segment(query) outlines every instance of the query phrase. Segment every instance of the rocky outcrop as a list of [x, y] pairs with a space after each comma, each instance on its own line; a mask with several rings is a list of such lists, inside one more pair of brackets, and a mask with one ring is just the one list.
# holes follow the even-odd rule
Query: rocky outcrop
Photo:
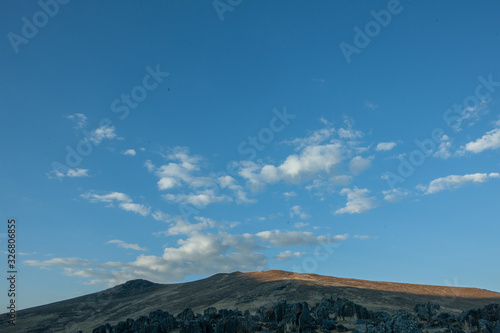
[[188, 307], [175, 317], [161, 310], [153, 311], [147, 316], [142, 316], [135, 320], [128, 319], [113, 326], [107, 323], [94, 329], [92, 333], [130, 333], [134, 332], [149, 333], [168, 333], [173, 331], [183, 333], [238, 333], [271, 332], [284, 333], [295, 332], [299, 333], [326, 332], [345, 332], [349, 331], [371, 333], [421, 333], [430, 329], [436, 332], [444, 332], [461, 333], [465, 332], [500, 333], [500, 304], [491, 304], [479, 309], [471, 309], [463, 312], [458, 318], [445, 312], [439, 312], [440, 305], [432, 303], [421, 303], [414, 306], [414, 314], [403, 311], [396, 311], [392, 316], [385, 312], [373, 312], [346, 299], [333, 296], [325, 299], [310, 308], [307, 302], [288, 303], [284, 300], [277, 302], [269, 308], [261, 307], [253, 316], [248, 310], [243, 313], [239, 310], [208, 308], [202, 314], [196, 314]]

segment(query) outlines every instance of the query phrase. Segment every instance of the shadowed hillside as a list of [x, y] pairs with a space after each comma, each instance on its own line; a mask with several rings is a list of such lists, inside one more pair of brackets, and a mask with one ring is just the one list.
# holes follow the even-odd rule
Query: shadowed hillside
[[[228, 274], [217, 274], [208, 278], [192, 282], [175, 284], [157, 284], [143, 280], [134, 280], [103, 291], [71, 299], [19, 311], [16, 328], [20, 332], [75, 332], [80, 329], [86, 332], [106, 322], [116, 322], [145, 315], [158, 309], [176, 314], [189, 307], [195, 312], [203, 313], [206, 308], [250, 310], [254, 314], [260, 306], [269, 306], [280, 300], [285, 300], [289, 303], [304, 301], [313, 304], [320, 302], [322, 298], [333, 294], [348, 299], [373, 311], [386, 311], [392, 314], [397, 309], [412, 311], [415, 304], [429, 302], [438, 303], [443, 311], [459, 314], [462, 310], [481, 307], [491, 303], [500, 303], [500, 293], [474, 288], [448, 287], [371, 281], [330, 277], [311, 274], [301, 274], [274, 270], [270, 271], [246, 273], [236, 272]], [[6, 316], [2, 315], [0, 323], [0, 332], [16, 332], [7, 325]]]

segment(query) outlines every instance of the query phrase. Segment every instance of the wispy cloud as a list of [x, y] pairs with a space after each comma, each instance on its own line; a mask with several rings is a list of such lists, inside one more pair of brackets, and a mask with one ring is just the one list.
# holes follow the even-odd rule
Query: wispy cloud
[[129, 156], [134, 156], [136, 155], [136, 151], [133, 149], [128, 149], [124, 151], [122, 151], [123, 156], [124, 155]]
[[357, 214], [362, 213], [377, 207], [377, 205], [375, 197], [370, 197], [368, 196], [370, 192], [368, 189], [359, 189], [356, 187], [353, 189], [345, 188], [341, 190], [340, 194], [347, 196], [347, 202], [345, 207], [336, 210], [334, 214], [342, 214], [346, 213], [351, 214]]
[[305, 255], [307, 253], [303, 252], [293, 252], [289, 250], [283, 252], [281, 252], [276, 256], [274, 257], [276, 260], [284, 262], [290, 260], [294, 258], [299, 258]]
[[49, 179], [60, 178], [68, 177], [70, 178], [87, 177], [90, 175], [88, 174], [89, 170], [88, 169], [74, 168], [69, 168], [65, 170], [54, 170], [49, 173], [46, 174]]
[[118, 247], [126, 249], [131, 249], [139, 251], [147, 251], [148, 249], [144, 247], [141, 247], [137, 244], [130, 244], [125, 242], [121, 240], [117, 240], [115, 239], [116, 240], [111, 240], [106, 243], [107, 244], [116, 244]]
[[52, 266], [65, 267], [76, 267], [89, 266], [93, 264], [94, 262], [90, 260], [72, 257], [73, 258], [54, 258], [47, 260], [24, 260], [23, 262], [28, 265], [33, 266], [37, 266], [48, 267]]
[[87, 118], [84, 114], [80, 113], [76, 113], [71, 115], [66, 116], [66, 118], [71, 120], [75, 122], [76, 123], [75, 128], [75, 129], [79, 130], [85, 128], [87, 124]]
[[500, 173], [474, 173], [476, 174], [456, 175], [451, 175], [446, 177], [438, 178], [433, 180], [427, 185], [418, 185], [417, 188], [422, 191], [426, 194], [431, 194], [439, 192], [445, 190], [449, 190], [456, 189], [465, 185], [468, 183], [483, 183], [491, 179], [496, 178], [500, 178]]
[[338, 235], [333, 237], [325, 236], [317, 236], [310, 232], [300, 232], [298, 231], [282, 232], [279, 230], [274, 230], [272, 231], [263, 231], [256, 234], [261, 240], [272, 244], [277, 247], [283, 247], [305, 245], [312, 245], [320, 243], [325, 243], [342, 241], [348, 238], [348, 235]]
[[126, 211], [130, 211], [139, 214], [143, 216], [147, 216], [151, 212], [151, 208], [146, 206], [142, 204], [133, 203], [131, 198], [127, 195], [123, 193], [119, 192], [111, 192], [107, 194], [100, 195], [92, 191], [80, 195], [81, 197], [88, 200], [93, 203], [101, 202], [103, 203], [107, 203], [111, 205], [114, 203], [118, 203], [118, 207]]
[[393, 189], [381, 191], [384, 196], [384, 200], [388, 201], [393, 203], [398, 202], [404, 197], [410, 194], [410, 192], [404, 189], [400, 188], [395, 188]]
[[368, 101], [365, 101], [365, 107], [370, 108], [368, 109], [375, 110], [377, 107], [378, 109], [378, 106]]
[[382, 142], [378, 143], [375, 149], [377, 151], [389, 151], [393, 149], [397, 144], [396, 142]]

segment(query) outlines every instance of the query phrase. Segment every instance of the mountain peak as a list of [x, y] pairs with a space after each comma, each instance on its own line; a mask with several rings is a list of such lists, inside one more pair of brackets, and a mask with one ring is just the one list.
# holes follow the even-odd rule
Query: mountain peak
[[122, 290], [135, 290], [147, 288], [156, 285], [156, 284], [150, 281], [142, 279], [134, 279], [136, 280], [131, 280], [126, 282], [120, 286]]

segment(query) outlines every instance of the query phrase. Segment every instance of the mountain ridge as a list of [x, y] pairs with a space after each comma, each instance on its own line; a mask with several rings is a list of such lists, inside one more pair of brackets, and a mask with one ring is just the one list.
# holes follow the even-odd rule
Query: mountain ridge
[[[219, 273], [203, 279], [184, 283], [160, 284], [141, 279], [132, 280], [102, 291], [66, 300], [22, 310], [17, 313], [19, 328], [25, 331], [38, 332], [36, 328], [51, 327], [51, 332], [68, 331], [79, 329], [88, 330], [105, 322], [118, 322], [130, 317], [134, 318], [159, 309], [176, 314], [189, 307], [196, 313], [210, 307], [255, 311], [262, 306], [269, 306], [280, 299], [295, 302], [306, 301], [313, 305], [326, 296], [334, 294], [346, 298], [375, 311], [385, 311], [392, 313], [399, 309], [411, 310], [416, 303], [434, 302], [450, 313], [458, 313], [466, 309], [480, 307], [490, 303], [500, 303], [500, 293], [476, 288], [436, 286], [339, 278], [314, 274], [270, 270], [272, 271]], [[0, 318], [0, 331], [10, 332], [5, 320], [7, 315]]]

